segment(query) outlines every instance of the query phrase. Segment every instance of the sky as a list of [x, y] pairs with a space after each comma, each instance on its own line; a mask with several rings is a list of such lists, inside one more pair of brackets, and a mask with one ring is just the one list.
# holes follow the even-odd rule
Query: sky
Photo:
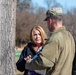
[[[64, 10], [68, 10], [67, 9], [69, 10], [75, 7], [76, 9], [76, 0], [57, 0], [57, 2], [61, 4]], [[35, 5], [41, 6], [46, 8], [46, 6], [44, 2], [44, 0], [32, 0], [32, 1], [34, 4]]]

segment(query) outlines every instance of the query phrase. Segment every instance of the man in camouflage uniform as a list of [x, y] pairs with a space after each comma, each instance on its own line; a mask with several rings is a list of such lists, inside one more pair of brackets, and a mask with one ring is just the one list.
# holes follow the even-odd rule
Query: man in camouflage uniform
[[31, 59], [27, 60], [27, 62], [25, 66], [26, 69], [35, 70], [47, 69], [46, 70], [46, 75], [72, 75], [72, 65], [75, 52], [75, 45], [74, 40], [70, 32], [66, 30], [66, 29], [62, 24], [62, 9], [59, 7], [55, 7], [51, 9], [50, 9], [46, 12], [46, 16], [47, 16], [45, 20], [46, 22], [47, 20], [47, 24], [49, 31], [50, 29], [50, 34], [49, 38], [46, 43], [42, 50], [42, 52], [40, 52], [39, 57], [35, 58], [36, 59]]

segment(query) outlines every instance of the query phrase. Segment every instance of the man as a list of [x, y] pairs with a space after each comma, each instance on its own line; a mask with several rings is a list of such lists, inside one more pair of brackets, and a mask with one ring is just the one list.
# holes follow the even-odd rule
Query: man
[[46, 12], [46, 16], [47, 16], [45, 20], [46, 22], [47, 20], [47, 25], [49, 30], [51, 34], [50, 34], [49, 38], [46, 43], [42, 50], [42, 52], [40, 52], [39, 57], [35, 58], [36, 59], [31, 59], [27, 60], [27, 62], [25, 66], [26, 69], [35, 70], [46, 69], [46, 75], [72, 75], [72, 65], [75, 52], [75, 45], [74, 40], [70, 32], [66, 30], [66, 29], [62, 24], [62, 9], [59, 7], [55, 7], [51, 9], [50, 9]]

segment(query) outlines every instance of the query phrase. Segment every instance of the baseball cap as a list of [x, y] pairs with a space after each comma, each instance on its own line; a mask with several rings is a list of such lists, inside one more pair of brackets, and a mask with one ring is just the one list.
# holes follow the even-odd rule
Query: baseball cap
[[53, 15], [55, 17], [59, 15], [62, 15], [62, 8], [60, 7], [56, 7], [49, 9], [46, 13], [46, 19], [45, 17], [44, 21], [47, 21], [47, 19], [52, 17]]

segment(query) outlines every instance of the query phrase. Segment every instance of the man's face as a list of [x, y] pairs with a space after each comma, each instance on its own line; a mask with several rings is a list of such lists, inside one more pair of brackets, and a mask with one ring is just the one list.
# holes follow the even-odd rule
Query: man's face
[[47, 22], [47, 24], [49, 31], [53, 31], [54, 29], [54, 24], [52, 19], [48, 19]]

